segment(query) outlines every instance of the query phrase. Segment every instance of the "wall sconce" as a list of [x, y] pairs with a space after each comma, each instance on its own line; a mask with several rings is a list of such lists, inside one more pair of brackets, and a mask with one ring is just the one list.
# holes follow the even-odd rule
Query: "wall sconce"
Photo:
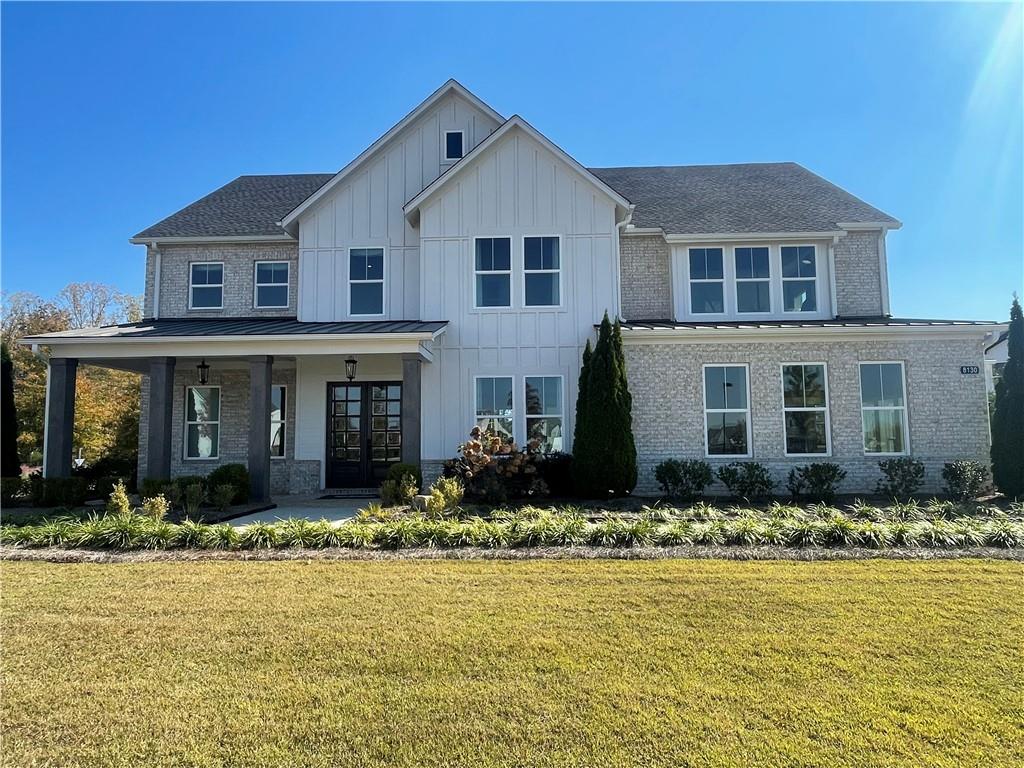
[[209, 375], [210, 367], [203, 358], [201, 363], [197, 365], [198, 381], [200, 385], [205, 385], [209, 383]]
[[350, 357], [345, 360], [345, 365], [346, 375], [349, 381], [353, 381], [356, 375], [357, 361], [354, 357]]

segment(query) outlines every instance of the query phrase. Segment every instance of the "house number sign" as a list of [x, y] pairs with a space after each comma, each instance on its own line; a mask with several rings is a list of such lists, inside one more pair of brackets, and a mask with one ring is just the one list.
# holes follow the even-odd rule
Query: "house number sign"
[[976, 375], [980, 373], [980, 367], [975, 365], [965, 365], [960, 367], [960, 373], [963, 375]]

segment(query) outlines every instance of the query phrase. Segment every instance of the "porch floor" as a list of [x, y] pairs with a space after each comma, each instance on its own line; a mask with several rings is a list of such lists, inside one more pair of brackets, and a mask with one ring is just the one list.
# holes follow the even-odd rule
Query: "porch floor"
[[302, 518], [312, 521], [327, 520], [337, 525], [351, 518], [369, 503], [380, 499], [368, 498], [340, 499], [321, 499], [323, 492], [312, 495], [290, 495], [274, 496], [273, 501], [277, 504], [275, 508], [243, 516], [229, 521], [233, 526], [240, 527], [258, 522], [272, 523], [291, 518]]

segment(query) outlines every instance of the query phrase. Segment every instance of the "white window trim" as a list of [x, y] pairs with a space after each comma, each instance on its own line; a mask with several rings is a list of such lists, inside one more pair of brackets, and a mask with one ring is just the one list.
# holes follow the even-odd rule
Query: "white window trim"
[[[493, 235], [491, 236], [475, 236], [472, 241], [471, 263], [473, 270], [473, 310], [491, 311], [511, 309], [515, 306], [512, 275], [516, 264], [516, 259], [512, 247], [514, 240], [510, 235]], [[507, 239], [509, 243], [509, 270], [477, 270], [476, 263], [477, 242], [484, 239], [492, 240], [499, 239]], [[482, 306], [479, 303], [477, 275], [507, 275], [509, 280], [509, 303], [505, 305], [498, 305]]]
[[[731, 266], [733, 278], [733, 297], [735, 304], [735, 314], [744, 317], [767, 317], [773, 315], [773, 308], [776, 304], [773, 274], [773, 255], [771, 246], [765, 245], [737, 245], [732, 247], [731, 258]], [[766, 249], [768, 258], [769, 274], [767, 278], [739, 278], [736, 268], [737, 250], [742, 249]], [[769, 310], [761, 312], [742, 311], [739, 306], [739, 287], [741, 283], [767, 283], [769, 290]], [[727, 274], [723, 259], [723, 275]]]
[[[811, 457], [832, 457], [830, 410], [829, 376], [827, 362], [784, 362], [780, 364], [780, 382], [782, 398], [783, 415], [782, 434], [783, 450], [784, 456], [796, 458]], [[824, 386], [825, 400], [825, 407], [796, 406], [792, 407], [785, 405], [785, 376], [784, 371], [787, 366], [821, 366], [824, 372], [825, 382]], [[822, 453], [789, 453], [786, 429], [786, 413], [791, 412], [823, 412], [825, 416], [826, 440], [826, 451]]]
[[[221, 261], [195, 261], [188, 263], [189, 288], [188, 295], [188, 309], [199, 311], [215, 311], [223, 309], [224, 301], [224, 290], [225, 264]], [[221, 301], [219, 305], [215, 307], [195, 307], [193, 304], [193, 289], [197, 287], [205, 288], [220, 287], [221, 291]], [[215, 265], [220, 265], [222, 276], [220, 284], [209, 284], [197, 285], [193, 284], [193, 266], [212, 266]]]
[[[684, 255], [685, 257], [686, 277], [685, 302], [689, 315], [695, 318], [708, 318], [715, 319], [724, 318], [729, 315], [728, 296], [727, 286], [729, 273], [726, 255], [727, 251], [726, 247], [715, 245], [694, 245], [685, 247]], [[710, 250], [718, 250], [722, 251], [722, 271], [723, 275], [722, 279], [702, 278], [691, 278], [690, 271], [690, 251], [695, 250]], [[719, 313], [699, 313], [694, 311], [691, 285], [695, 283], [719, 283], [722, 287], [722, 297], [723, 311]]]
[[[221, 414], [222, 402], [220, 385], [205, 385], [196, 384], [192, 385], [186, 385], [185, 390], [184, 410], [183, 414], [184, 420], [184, 427], [182, 451], [184, 461], [213, 461], [219, 459], [220, 436]], [[218, 425], [217, 454], [206, 457], [193, 457], [188, 455], [188, 427], [195, 424], [214, 424]], [[218, 408], [218, 419], [214, 421], [188, 421], [188, 406], [189, 390], [200, 389], [206, 389], [217, 390]]]
[[[387, 313], [387, 284], [388, 264], [386, 247], [381, 245], [354, 245], [347, 248], [347, 255], [346, 272], [348, 280], [347, 297], [349, 317], [373, 317], [378, 318], [385, 317]], [[353, 280], [351, 274], [351, 256], [353, 250], [382, 250], [382, 275], [381, 279], [365, 280]], [[381, 313], [360, 314], [352, 312], [352, 286], [358, 284], [381, 284]]]
[[[906, 380], [906, 368], [903, 360], [860, 360], [858, 364], [858, 397], [860, 404], [861, 426], [861, 446], [863, 455], [874, 457], [895, 457], [911, 455], [910, 444], [909, 405], [909, 398]], [[863, 413], [869, 410], [903, 410], [903, 440], [904, 450], [900, 452], [871, 452], [866, 449], [863, 419]], [[864, 365], [900, 365], [903, 406], [863, 406], [862, 370]]]
[[[822, 313], [821, 261], [819, 257], [819, 249], [815, 243], [783, 243], [778, 246], [779, 259], [780, 293], [781, 314], [799, 317], [813, 317]], [[814, 251], [815, 274], [813, 278], [803, 277], [785, 277], [782, 267], [782, 252], [784, 248], [800, 248], [803, 247], [811, 247]], [[787, 282], [805, 282], [813, 280], [815, 288], [815, 309], [811, 311], [788, 310], [785, 301], [785, 286]]]
[[[455, 129], [457, 130], [444, 130], [442, 148], [443, 146], [443, 151], [444, 161], [453, 163], [460, 160], [467, 155], [466, 135], [464, 130]], [[458, 157], [451, 157], [448, 155], [447, 138], [449, 134], [460, 134], [462, 138], [462, 155]]]
[[[751, 399], [749, 368], [749, 363], [704, 363], [701, 370], [701, 382], [703, 406], [703, 415], [704, 429], [703, 433], [704, 453], [706, 458], [710, 458], [734, 460], [753, 457], [751, 413]], [[746, 384], [746, 396], [747, 402], [746, 409], [707, 409], [707, 393], [706, 368], [727, 368], [729, 367], [740, 367], [744, 369]], [[708, 421], [707, 417], [709, 413], [736, 413], [745, 412], [747, 452], [743, 454], [711, 454], [708, 438]]]
[[282, 460], [287, 459], [287, 451], [288, 429], [287, 425], [288, 415], [288, 389], [287, 385], [281, 384], [272, 384], [271, 389], [278, 387], [282, 390], [283, 396], [283, 406], [281, 419], [275, 421], [272, 417], [270, 421], [271, 428], [275, 424], [282, 424], [282, 455], [277, 455], [271, 452], [271, 460]]
[[[494, 374], [481, 374], [473, 376], [472, 393], [471, 398], [473, 419], [472, 423], [475, 428], [481, 418], [490, 419], [507, 418], [511, 420], [513, 441], [520, 443], [516, 435], [517, 431], [516, 384], [516, 376], [511, 374], [496, 373]], [[477, 399], [477, 382], [481, 379], [493, 380], [498, 379], [509, 379], [511, 383], [511, 392], [512, 396], [511, 411], [510, 417], [502, 417], [480, 414]]]
[[[537, 419], [559, 418], [561, 423], [563, 446], [559, 452], [567, 453], [567, 442], [565, 412], [565, 379], [564, 374], [528, 373], [522, 375], [522, 388], [524, 400], [524, 419], [523, 446], [529, 441], [529, 420]], [[561, 408], [559, 414], [541, 414], [529, 415], [525, 402], [526, 392], [526, 378], [559, 378], [560, 400]]]
[[[258, 309], [287, 309], [290, 305], [290, 262], [283, 260], [258, 260], [254, 262], [253, 273], [253, 308]], [[268, 264], [275, 265], [284, 264], [286, 267], [286, 278], [284, 283], [258, 283], [258, 269], [260, 265], [266, 265]], [[286, 287], [286, 301], [283, 305], [260, 304], [258, 299], [259, 293], [258, 291], [259, 287], [282, 287]]]
[[[522, 279], [521, 283], [523, 302], [523, 308], [527, 310], [556, 310], [564, 308], [564, 289], [562, 273], [563, 257], [563, 243], [561, 235], [555, 234], [529, 234], [523, 236], [521, 241], [522, 251]], [[559, 268], [555, 270], [539, 269], [527, 269], [525, 259], [525, 242], [527, 238], [554, 238], [558, 240]], [[526, 303], [526, 278], [527, 274], [556, 274], [558, 279], [558, 288], [559, 302], [556, 304], [530, 305]]]

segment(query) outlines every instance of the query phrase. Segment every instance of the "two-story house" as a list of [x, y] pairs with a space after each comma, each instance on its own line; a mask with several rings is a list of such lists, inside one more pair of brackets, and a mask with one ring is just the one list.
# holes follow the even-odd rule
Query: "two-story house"
[[638, 492], [655, 490], [652, 467], [666, 457], [706, 458], [714, 464], [746, 458], [768, 464], [780, 483], [791, 466], [828, 460], [848, 470], [843, 491], [872, 490], [882, 457], [910, 455], [926, 462], [929, 490], [938, 489], [941, 463], [960, 458], [987, 460], [988, 432], [984, 375], [984, 324], [890, 317], [885, 238], [900, 222], [794, 163], [677, 167], [585, 168], [520, 117], [504, 118], [455, 81], [448, 81], [337, 174], [242, 176], [131, 238], [146, 250], [145, 321], [128, 325], [51, 334], [25, 340], [50, 349], [45, 475], [60, 476], [70, 471], [75, 372], [78, 363], [129, 369], [143, 374], [140, 477], [204, 474], [221, 463], [247, 463], [257, 500], [278, 493], [376, 485], [395, 461], [419, 463], [430, 478], [478, 423], [517, 439], [540, 438], [546, 450], [570, 452], [581, 351], [604, 313], [621, 317], [641, 472]]

